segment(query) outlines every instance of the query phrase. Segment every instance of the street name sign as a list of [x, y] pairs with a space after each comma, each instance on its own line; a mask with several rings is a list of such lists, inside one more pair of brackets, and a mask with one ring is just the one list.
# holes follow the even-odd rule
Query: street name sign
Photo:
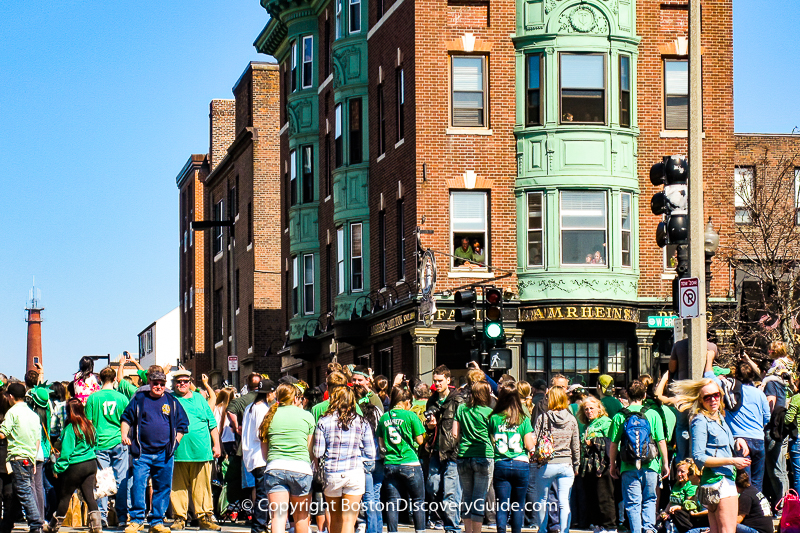
[[679, 316], [684, 319], [689, 318], [694, 318], [699, 316], [699, 282], [698, 278], [687, 278], [679, 280]]
[[673, 329], [675, 320], [678, 316], [648, 316], [648, 327], [652, 329]]

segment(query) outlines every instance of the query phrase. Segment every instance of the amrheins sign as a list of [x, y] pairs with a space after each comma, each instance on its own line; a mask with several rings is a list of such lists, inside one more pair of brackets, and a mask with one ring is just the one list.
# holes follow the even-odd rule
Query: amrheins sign
[[639, 319], [638, 310], [630, 307], [603, 305], [559, 305], [555, 306], [542, 306], [519, 308], [518, 322], [528, 322], [558, 320], [611, 320], [637, 323]]
[[412, 311], [404, 314], [398, 315], [381, 322], [372, 325], [370, 332], [370, 336], [379, 335], [391, 331], [409, 323], [416, 321], [416, 312]]

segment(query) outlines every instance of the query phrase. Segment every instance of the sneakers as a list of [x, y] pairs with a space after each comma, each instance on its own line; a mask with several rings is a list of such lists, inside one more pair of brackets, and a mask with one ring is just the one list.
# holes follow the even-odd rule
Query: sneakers
[[137, 533], [142, 530], [144, 529], [144, 525], [140, 523], [133, 522], [129, 522], [127, 526], [125, 527], [124, 532], [125, 533]]
[[216, 523], [211, 515], [207, 515], [199, 518], [198, 523], [199, 521], [199, 530], [221, 531], [221, 527]]
[[162, 523], [157, 523], [159, 524], [151, 525], [148, 531], [148, 533], [171, 533], [171, 532], [170, 528], [169, 528]]
[[444, 530], [444, 528], [443, 521], [439, 520], [437, 520], [433, 525], [433, 527], [432, 528], [436, 530]]
[[356, 533], [366, 533], [366, 522], [361, 522], [363, 523], [358, 524], [356, 528]]
[[185, 523], [184, 519], [178, 518], [176, 518], [173, 522], [170, 528], [172, 531], [179, 531], [185, 529]]

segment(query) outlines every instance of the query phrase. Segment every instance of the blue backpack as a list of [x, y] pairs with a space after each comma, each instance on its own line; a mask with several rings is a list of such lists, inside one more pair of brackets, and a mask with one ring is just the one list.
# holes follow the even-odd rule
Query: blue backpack
[[623, 423], [622, 436], [620, 441], [621, 459], [627, 463], [631, 463], [636, 464], [637, 468], [641, 468], [643, 462], [648, 462], [656, 458], [657, 454], [657, 449], [656, 444], [653, 438], [650, 424], [645, 416], [648, 408], [644, 406], [640, 412], [633, 412], [626, 408], [621, 411], [625, 418]]

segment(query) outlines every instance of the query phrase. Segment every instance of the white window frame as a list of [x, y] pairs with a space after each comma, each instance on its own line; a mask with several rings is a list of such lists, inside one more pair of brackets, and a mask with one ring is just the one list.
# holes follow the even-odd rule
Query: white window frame
[[[305, 89], [313, 86], [313, 59], [314, 55], [313, 48], [313, 36], [304, 36], [302, 39], [302, 55], [301, 88]], [[311, 64], [309, 79], [306, 79], [306, 65]], [[311, 58], [307, 60], [306, 55], [307, 42], [310, 49]]]
[[297, 70], [298, 64], [298, 51], [297, 40], [291, 42], [291, 70], [290, 74], [291, 80], [291, 92], [293, 93], [298, 90], [298, 74]]
[[292, 307], [292, 316], [296, 316], [300, 314], [299, 285], [299, 262], [297, 256], [292, 256]]
[[[559, 123], [564, 124], [608, 124], [608, 98], [609, 94], [608, 81], [608, 59], [606, 53], [598, 52], [585, 53], [567, 52], [563, 52], [559, 54], [558, 62], [559, 74], [558, 87]], [[574, 87], [564, 86], [564, 72], [563, 59], [566, 57], [602, 57], [603, 71], [602, 77], [603, 81], [603, 85], [602, 89], [586, 87]], [[602, 91], [602, 109], [603, 115], [601, 121], [585, 121], [573, 116], [571, 121], [566, 118], [567, 111], [564, 107], [563, 99], [565, 90]]]
[[[620, 192], [620, 199], [620, 265], [624, 268], [632, 268], [633, 262], [633, 208], [632, 204], [633, 196], [631, 192]], [[624, 224], [624, 209], [623, 211], [624, 199], [627, 195], [628, 199], [628, 229], [625, 229]], [[625, 240], [624, 237], [627, 232], [628, 236], [628, 264], [625, 264], [624, 260], [626, 251], [624, 247]]]
[[[585, 375], [592, 373], [598, 373], [602, 367], [602, 342], [595, 340], [579, 340], [577, 341], [560, 339], [549, 342], [549, 371], [552, 373], [562, 373], [568, 375], [580, 374]], [[577, 364], [579, 359], [586, 359], [588, 369], [578, 369]], [[575, 362], [575, 368], [571, 369], [567, 369], [563, 362], [571, 360]], [[586, 352], [586, 357], [579, 357], [579, 345], [585, 346]], [[574, 355], [566, 355], [567, 350], [564, 349], [568, 346], [572, 346], [574, 350]], [[596, 357], [590, 357], [590, 346], [596, 347]], [[562, 354], [558, 356], [554, 355], [554, 349], [560, 345]], [[591, 367], [590, 365], [593, 359], [596, 359], [597, 367]], [[555, 361], [560, 361], [562, 367], [554, 366]]]
[[335, 0], [335, 39], [339, 39], [343, 36], [342, 17], [342, 4], [344, 0]]
[[[608, 246], [608, 191], [604, 190], [588, 189], [564, 189], [559, 191], [559, 211], [558, 215], [559, 221], [559, 236], [560, 264], [563, 266], [575, 267], [604, 268], [609, 268], [610, 260]], [[604, 202], [604, 225], [603, 229], [605, 236], [605, 260], [603, 264], [569, 263], [564, 263], [564, 248], [563, 235], [564, 231], [579, 231], [583, 230], [594, 231], [599, 231], [600, 228], [579, 228], [565, 227], [563, 221], [563, 194], [567, 192], [598, 193], [603, 194]]]
[[[290, 177], [290, 204], [293, 205], [300, 203], [301, 192], [299, 189], [299, 185], [297, 181], [297, 150], [290, 150], [290, 157], [289, 169]], [[291, 201], [292, 192], [294, 192], [294, 202]]]
[[[663, 70], [664, 86], [663, 84], [664, 98], [663, 102], [664, 110], [663, 118], [665, 130], [672, 131], [686, 131], [688, 127], [689, 113], [688, 109], [689, 87], [688, 60], [684, 58], [663, 58]], [[667, 63], [682, 63], [686, 64], [686, 84], [685, 93], [681, 92], [668, 92]], [[686, 122], [687, 128], [675, 127], [680, 125], [673, 123], [668, 124], [667, 116], [668, 114], [668, 97], [684, 97], [687, 99], [686, 114]]]
[[[489, 195], [487, 191], [461, 190], [450, 190], [450, 240], [451, 244], [450, 249], [454, 251], [461, 245], [461, 238], [455, 239], [455, 233], [471, 233], [470, 241], [477, 235], [482, 232], [483, 236], [482, 243], [483, 247], [484, 263], [488, 264], [490, 259], [489, 252], [490, 248], [489, 243]], [[483, 230], [474, 230], [464, 231], [456, 229], [457, 219], [453, 216], [454, 210], [454, 201], [459, 195], [482, 195], [483, 199]], [[455, 258], [451, 256], [450, 266], [453, 271], [487, 271], [487, 267], [475, 267], [471, 268], [465, 265], [455, 266]], [[470, 242], [470, 248], [472, 246], [472, 242]]]
[[670, 260], [670, 250], [674, 250], [675, 253], [677, 253], [677, 245], [668, 245], [663, 246], [663, 268], [664, 272], [668, 273], [672, 273], [676, 272], [677, 264], [677, 258], [674, 266], [670, 266], [668, 261]]
[[337, 277], [338, 283], [337, 290], [337, 294], [342, 294], [346, 291], [345, 282], [345, 253], [344, 230], [344, 226], [339, 226], [336, 231], [337, 235], [337, 246], [336, 250], [337, 256]]
[[[624, 374], [626, 371], [627, 355], [628, 351], [627, 342], [623, 341], [613, 341], [609, 340], [606, 344], [606, 367], [605, 371], [610, 374]], [[619, 356], [619, 349], [622, 348], [622, 352]], [[614, 355], [612, 356], [612, 347]]]
[[[545, 265], [546, 248], [545, 241], [545, 230], [544, 232], [546, 207], [545, 204], [546, 196], [544, 191], [531, 191], [526, 194], [527, 232], [527, 244], [526, 248], [527, 260], [527, 268], [543, 268]], [[530, 228], [530, 198], [537, 195], [541, 198], [541, 228]], [[531, 234], [536, 232], [540, 233], [541, 249], [542, 260], [540, 264], [534, 264], [530, 256], [530, 252]]]
[[[747, 205], [747, 200], [751, 199], [753, 190], [755, 185], [755, 166], [736, 166], [734, 172], [734, 195], [735, 223], [739, 225], [746, 225], [752, 223], [752, 217]], [[741, 195], [740, 192], [750, 195], [750, 198]], [[743, 190], [747, 186], [749, 186], [750, 191]]]
[[[453, 128], [472, 128], [489, 129], [488, 119], [489, 115], [488, 110], [489, 105], [488, 84], [488, 55], [483, 54], [479, 55], [450, 55], [450, 123]], [[455, 97], [456, 93], [474, 93], [479, 92], [474, 90], [468, 91], [457, 91], [455, 87], [455, 59], [480, 59], [481, 63], [481, 106], [481, 124], [457, 124], [455, 119], [456, 99]], [[464, 107], [464, 109], [473, 109], [469, 108]]]
[[[365, 272], [363, 256], [364, 247], [363, 230], [363, 224], [359, 222], [350, 224], [350, 285], [352, 293], [363, 292], [365, 284], [364, 282]], [[360, 259], [360, 287], [356, 288], [354, 283], [355, 279], [355, 261]], [[358, 232], [360, 240], [359, 246], [360, 252], [357, 256], [355, 253], [355, 228], [358, 227]]]
[[[303, 257], [304, 264], [303, 273], [303, 284], [304, 288], [303, 297], [303, 313], [306, 315], [312, 315], [315, 313], [314, 292], [314, 254], [305, 254]], [[311, 293], [310, 310], [308, 306], [308, 297], [307, 292], [310, 288]], [[309, 280], [308, 274], [308, 263], [310, 259], [311, 275]]]
[[[213, 231], [213, 239], [217, 242], [215, 255], [220, 254], [224, 251], [223, 235], [223, 231], [222, 226], [216, 226]], [[217, 221], [222, 221], [224, 214], [224, 200], [220, 199], [215, 205], [214, 214], [214, 219]]]
[[189, 297], [189, 307], [192, 308], [193, 308], [194, 298], [194, 290], [193, 285], [191, 288], [190, 286]]
[[344, 159], [345, 161], [344, 152], [343, 127], [343, 106], [341, 102], [335, 106], [335, 111], [334, 116], [335, 120], [334, 139], [334, 169], [344, 165]]
[[[361, 32], [362, 25], [361, 8], [361, 0], [349, 0], [348, 22], [348, 26], [349, 34], [356, 34]], [[353, 17], [354, 13], [357, 13], [357, 17]], [[357, 23], [357, 28], [354, 24], [355, 20]]]

